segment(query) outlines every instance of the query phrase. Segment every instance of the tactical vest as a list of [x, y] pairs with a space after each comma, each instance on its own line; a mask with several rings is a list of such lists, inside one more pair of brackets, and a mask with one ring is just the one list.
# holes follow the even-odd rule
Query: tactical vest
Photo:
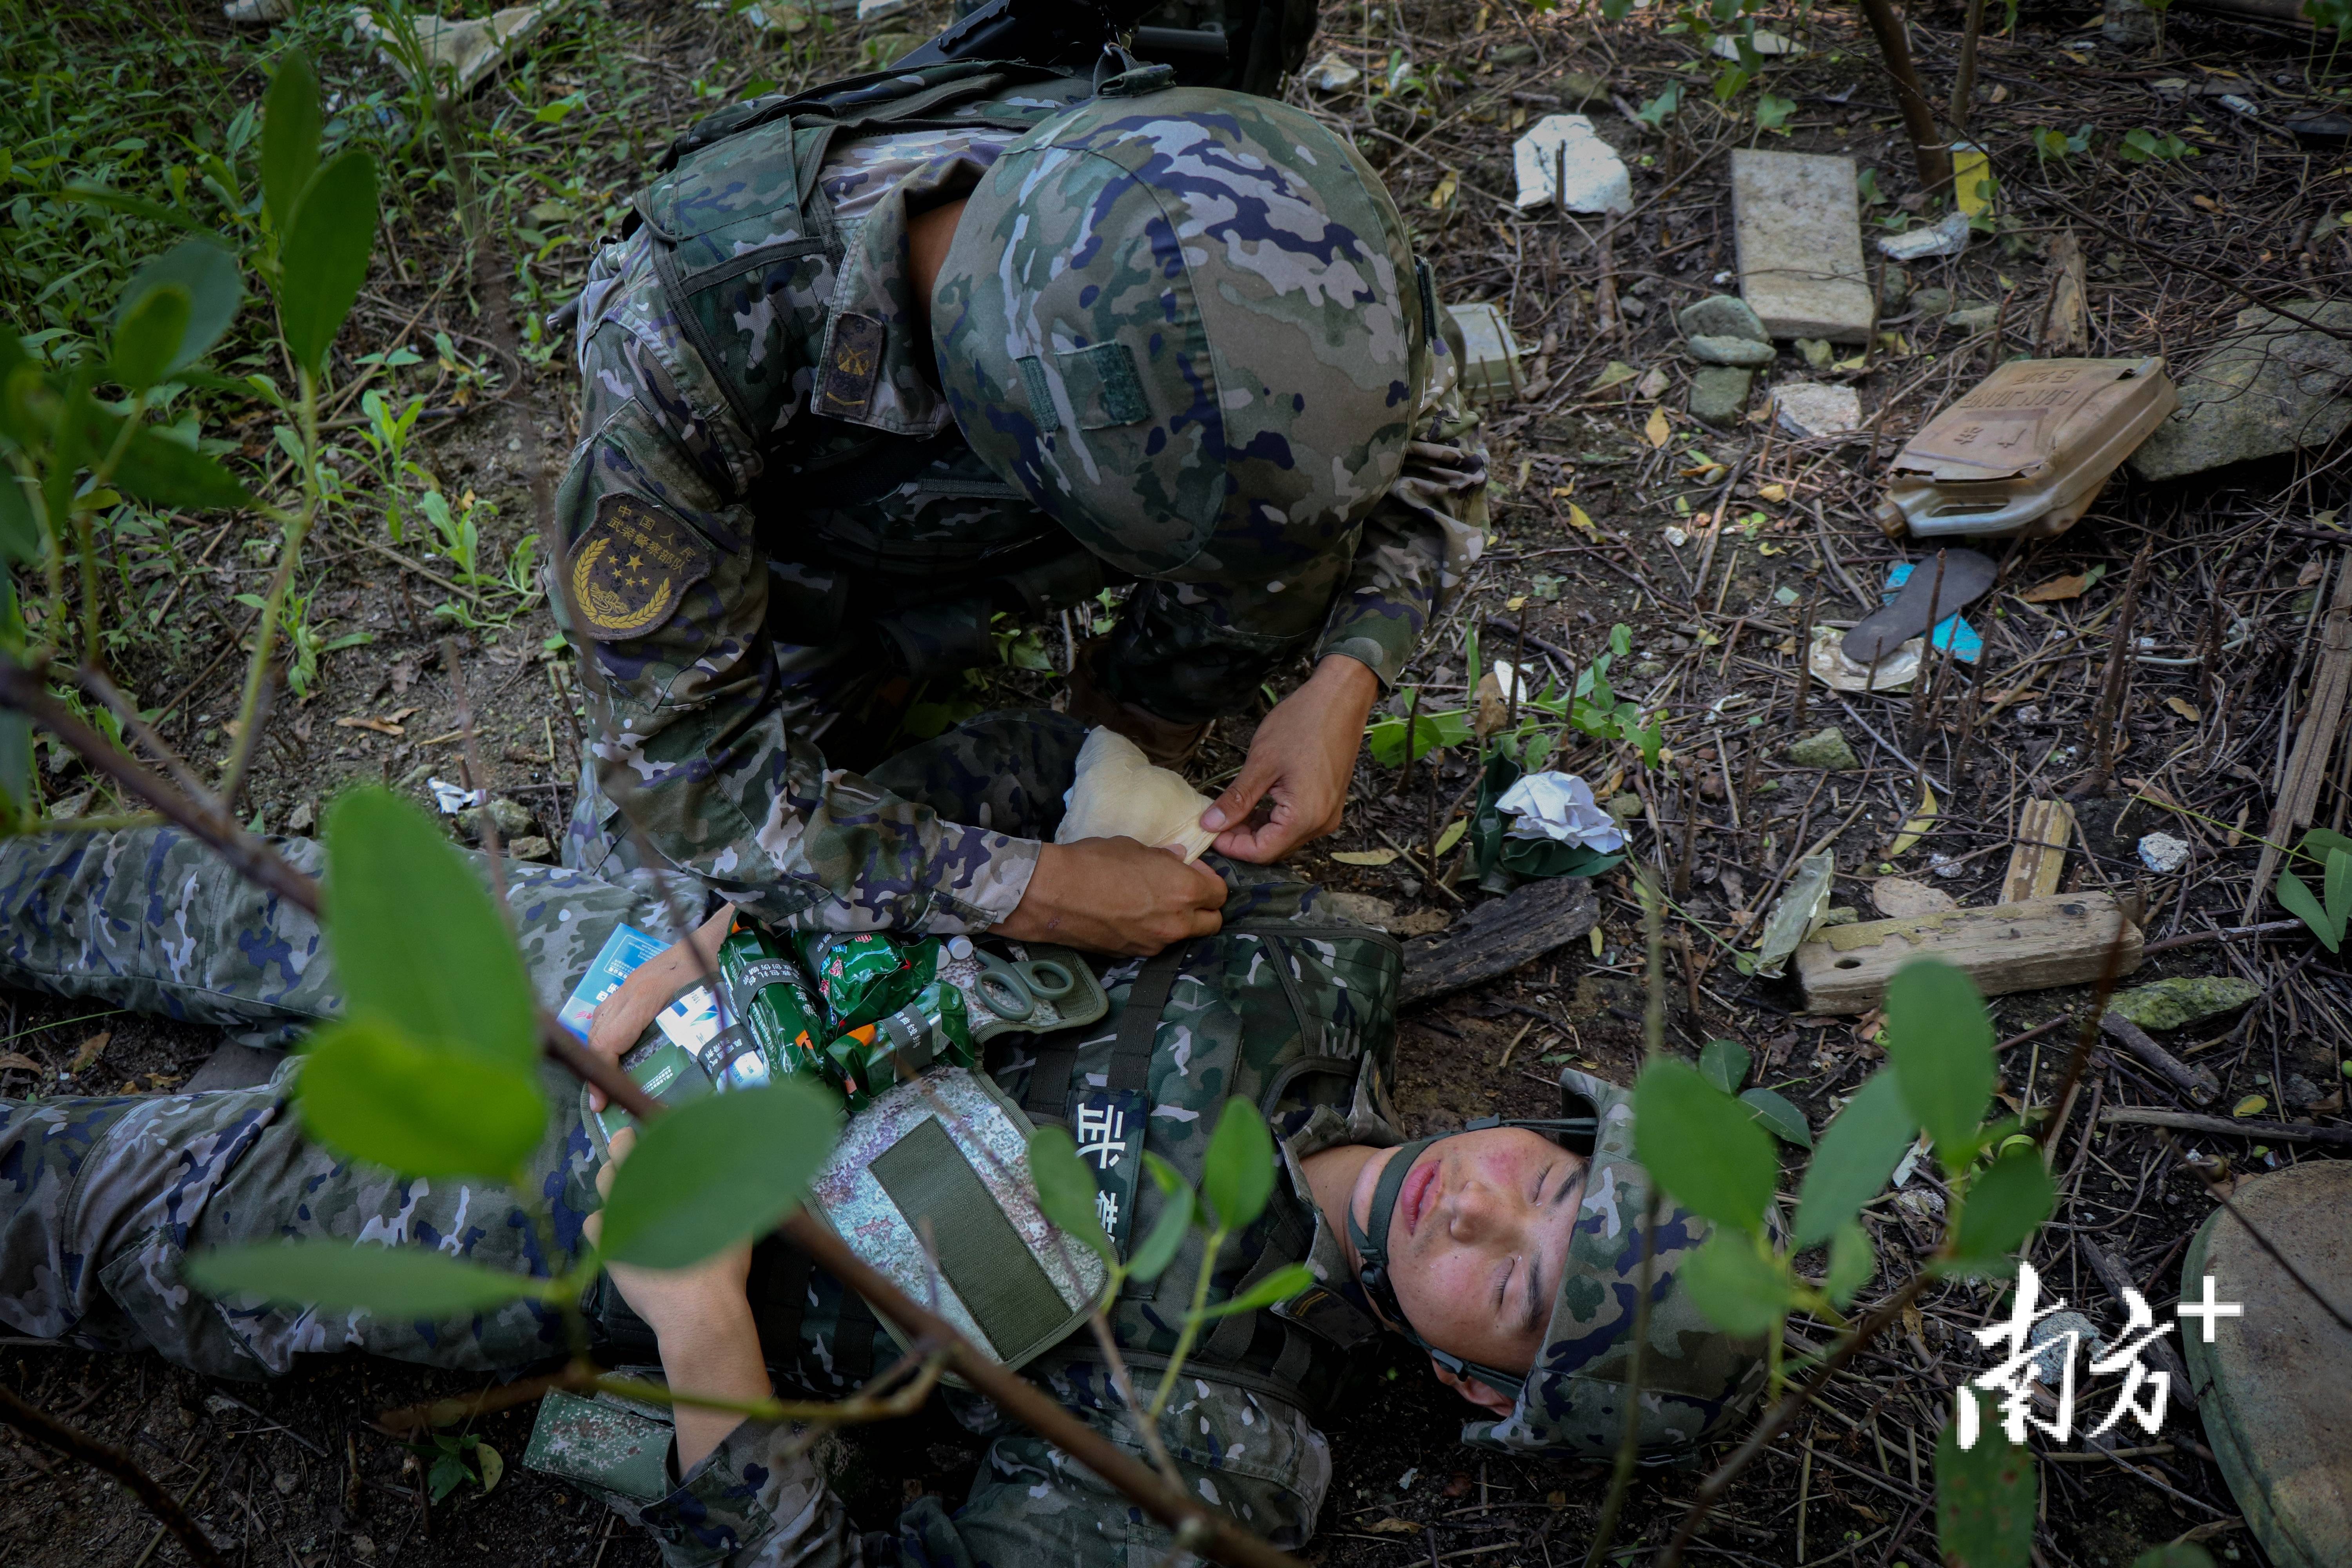
[[[1346, 1113], [1369, 1063], [1381, 1096], [1392, 1073], [1402, 948], [1388, 934], [1324, 915], [1313, 887], [1244, 866], [1219, 933], [1171, 947], [1151, 960], [1093, 961], [1109, 1005], [1098, 1020], [1040, 1037], [996, 1036], [989, 1054], [1007, 1058], [986, 1081], [955, 1090], [957, 1126], [922, 1120], [922, 1096], [898, 1092], [898, 1126], [881, 1127], [884, 1100], [859, 1114], [818, 1185], [817, 1209], [863, 1258], [920, 1295], [917, 1276], [936, 1265], [963, 1310], [950, 1312], [1010, 1364], [1100, 1367], [1073, 1291], [1068, 1244], [1042, 1233], [1033, 1201], [1015, 1194], [990, 1214], [977, 1208], [1004, 1195], [1003, 1173], [986, 1148], [992, 1128], [1010, 1121], [1016, 1152], [1034, 1122], [1075, 1123], [1085, 1107], [1124, 1096], [1127, 1166], [1137, 1170], [1145, 1143], [1199, 1186], [1209, 1134], [1226, 1098], [1247, 1097], [1272, 1121], [1323, 1104]], [[1187, 1364], [1312, 1412], [1329, 1403], [1343, 1358], [1311, 1327], [1311, 1298], [1288, 1307], [1223, 1318], [1201, 1337]], [[1140, 1371], [1165, 1366], [1199, 1269], [1203, 1238], [1195, 1233], [1159, 1280], [1128, 1283], [1111, 1313], [1125, 1361]], [[1213, 1306], [1309, 1255], [1317, 1220], [1312, 1207], [1280, 1179], [1264, 1215], [1222, 1251], [1208, 1300]], [[812, 1273], [807, 1258], [772, 1239], [755, 1249], [750, 1295], [769, 1361], [788, 1367], [797, 1360]], [[875, 1320], [857, 1303], [834, 1324], [828, 1350], [833, 1372], [855, 1384], [874, 1371]], [[605, 1282], [589, 1310], [618, 1348], [651, 1350], [653, 1341]], [[1127, 1234], [1147, 1235], [1162, 1207], [1157, 1186], [1143, 1180]], [[910, 1241], [928, 1216], [932, 1237], [924, 1258]]]
[[995, 609], [1043, 614], [1087, 598], [1113, 580], [1101, 563], [984, 465], [952, 425], [929, 438], [898, 435], [856, 424], [873, 385], [853, 370], [858, 334], [841, 330], [825, 363], [826, 300], [841, 270], [846, 239], [816, 184], [829, 150], [841, 141], [900, 132], [984, 128], [1016, 135], [1096, 93], [1096, 82], [1013, 63], [955, 62], [908, 71], [873, 73], [798, 95], [767, 97], [724, 109], [695, 125], [664, 153], [661, 176], [637, 197], [632, 223], [651, 234], [653, 264], [680, 331], [709, 367], [747, 433], [780, 432], [761, 447], [766, 468], [751, 499], [772, 570], [770, 624], [782, 642], [827, 645], [851, 626], [874, 626], [917, 676], [993, 661], [988, 620]]

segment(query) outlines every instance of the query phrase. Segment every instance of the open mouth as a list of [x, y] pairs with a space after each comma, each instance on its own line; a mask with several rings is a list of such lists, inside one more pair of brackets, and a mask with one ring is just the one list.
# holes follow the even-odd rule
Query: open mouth
[[1420, 1221], [1434, 1205], [1440, 1188], [1440, 1161], [1432, 1159], [1408, 1173], [1400, 1194], [1399, 1207], [1409, 1237], [1415, 1234]]

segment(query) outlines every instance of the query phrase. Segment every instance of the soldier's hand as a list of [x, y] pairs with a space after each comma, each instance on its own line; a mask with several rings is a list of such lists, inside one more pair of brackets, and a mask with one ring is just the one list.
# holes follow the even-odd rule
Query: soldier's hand
[[993, 930], [1009, 940], [1046, 942], [1101, 952], [1147, 956], [1177, 941], [1214, 933], [1222, 925], [1220, 910], [1227, 894], [1224, 880], [1204, 867], [1185, 864], [1173, 851], [1146, 847], [1129, 838], [1104, 838], [1066, 845], [1046, 844], [1019, 906]]
[[[730, 929], [734, 908], [724, 903], [699, 929], [641, 964], [592, 1015], [586, 1049], [617, 1063], [643, 1035], [645, 1030], [686, 984], [715, 970], [718, 949]], [[592, 1085], [589, 1091], [592, 1110], [603, 1110], [607, 1098]]]
[[[1366, 665], [1343, 655], [1322, 659], [1309, 680], [1276, 706], [1257, 729], [1241, 773], [1202, 816], [1202, 826], [1219, 834], [1213, 847], [1229, 858], [1261, 864], [1275, 862], [1303, 844], [1339, 827], [1367, 717], [1379, 694], [1379, 680]], [[1258, 816], [1261, 801], [1271, 807]]]

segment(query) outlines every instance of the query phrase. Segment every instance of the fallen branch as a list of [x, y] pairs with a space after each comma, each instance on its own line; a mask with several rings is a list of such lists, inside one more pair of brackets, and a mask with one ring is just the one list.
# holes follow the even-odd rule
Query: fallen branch
[[2307, 1125], [2127, 1107], [2104, 1109], [2099, 1119], [2103, 1124], [2139, 1125], [2264, 1141], [2311, 1142], [2331, 1147], [2352, 1148], [2352, 1128]]
[[127, 1455], [91, 1437], [28, 1404], [5, 1387], [0, 1387], [0, 1421], [54, 1451], [103, 1471], [126, 1487], [180, 1543], [199, 1568], [228, 1568], [228, 1560], [201, 1530], [181, 1503]]

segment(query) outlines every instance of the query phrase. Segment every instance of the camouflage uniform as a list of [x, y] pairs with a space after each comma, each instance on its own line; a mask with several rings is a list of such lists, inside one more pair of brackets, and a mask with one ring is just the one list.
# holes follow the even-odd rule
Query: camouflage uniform
[[[593, 664], [593, 743], [565, 862], [590, 869], [640, 858], [620, 811], [642, 827], [655, 861], [682, 868], [779, 925], [938, 932], [985, 930], [1018, 905], [1039, 847], [994, 818], [948, 818], [898, 792], [881, 762], [919, 681], [996, 659], [989, 625], [997, 610], [1043, 614], [1139, 576], [1098, 667], [1107, 693], [1181, 725], [1239, 709], [1280, 659], [1307, 649], [1353, 656], [1391, 681], [1484, 538], [1484, 454], [1454, 392], [1454, 358], [1435, 338], [1412, 374], [1391, 346], [1340, 344], [1329, 355], [1381, 389], [1404, 460], [1387, 489], [1222, 529], [1194, 561], [1123, 548], [1118, 528], [1078, 534], [976, 454], [929, 372], [935, 346], [907, 281], [908, 215], [973, 192], [1001, 157], [1034, 153], [1023, 132], [1067, 114], [1087, 85], [1017, 68], [963, 63], [869, 77], [792, 100], [763, 100], [720, 112], [638, 202], [639, 226], [597, 257], [577, 312], [584, 433], [557, 500], [567, 548], [554, 597], [568, 635]], [[1323, 216], [1301, 178], [1176, 146], [1169, 153], [1258, 227], [1184, 237], [1289, 259], [1257, 305], [1273, 336], [1324, 306], [1340, 271], [1393, 333], [1434, 313], [1411, 264]], [[1206, 139], [1296, 136], [1282, 107], [1244, 100]], [[1222, 454], [1178, 428], [1195, 490], [1266, 449]], [[1194, 107], [1183, 92], [1134, 98], [1139, 123]], [[1066, 233], [1076, 213], [1035, 211], [1036, 223]], [[1148, 78], [1106, 84], [1110, 95], [1157, 85]], [[984, 773], [984, 747], [953, 765]]]
[[[185, 1252], [270, 1237], [316, 1236], [420, 1245], [544, 1278], [576, 1254], [599, 1155], [573, 1085], [550, 1078], [554, 1123], [529, 1170], [551, 1224], [544, 1235], [509, 1191], [488, 1183], [404, 1180], [337, 1158], [302, 1137], [289, 1106], [290, 1065], [267, 1087], [198, 1094], [0, 1102], [0, 1321], [13, 1331], [118, 1351], [147, 1346], [205, 1373], [251, 1378], [288, 1372], [297, 1352], [353, 1349], [467, 1371], [514, 1370], [562, 1353], [559, 1319], [530, 1303], [450, 1321], [392, 1321], [363, 1312], [236, 1309], [195, 1296], [178, 1278]], [[0, 843], [0, 981], [281, 1037], [340, 1007], [315, 924], [172, 828]], [[1300, 1402], [1329, 1387], [1343, 1348], [1375, 1331], [1351, 1295], [1337, 1239], [1317, 1215], [1295, 1173], [1255, 1232], [1226, 1250], [1212, 1300], [1223, 1299], [1263, 1259], [1308, 1258], [1333, 1284], [1273, 1314], [1235, 1317], [1204, 1342], [1161, 1426], [1192, 1489], [1257, 1531], [1293, 1546], [1310, 1536], [1330, 1472], [1327, 1444]], [[1384, 1099], [1396, 970], [1350, 974], [1356, 995], [1318, 1009], [1335, 1022], [1308, 1039], [1287, 1004], [1272, 1022], [1234, 1000], [1245, 958], [1209, 944], [1186, 961], [1160, 1026], [1150, 1072], [1150, 1147], [1198, 1178], [1208, 1127], [1226, 1094], [1282, 1088], [1291, 1160], [1342, 1142], [1396, 1142]], [[1008, 1427], [996, 1434], [973, 1494], [953, 1518], [929, 1499], [902, 1522], [914, 1562], [1125, 1564], [1165, 1553], [1169, 1533], [1033, 1434]], [[667, 1498], [614, 1500], [654, 1531], [675, 1564], [855, 1563], [860, 1541], [786, 1429], [746, 1422]], [[605, 883], [572, 871], [509, 864], [517, 923], [540, 999], [555, 1006], [616, 923], [662, 934], [678, 929], [652, 873]], [[897, 1352], [862, 1302], [803, 1267], [793, 1343], [766, 1346], [782, 1382], [841, 1393]], [[1067, 1405], [1133, 1453], [1141, 1448], [1100, 1364], [1075, 1342], [1030, 1368]], [[1312, 892], [1245, 868], [1228, 913], [1235, 923], [1315, 925]], [[1174, 1314], [1143, 1289], [1120, 1304], [1116, 1323], [1141, 1379], [1175, 1341]], [[1076, 1052], [1076, 1080], [1100, 1068], [1117, 1011]], [[1330, 984], [1328, 942], [1299, 951], [1299, 974]], [[318, 846], [292, 839], [276, 846], [305, 871], [320, 868]], [[1013, 1093], [1024, 1089], [1033, 1058], [1016, 1054], [998, 1075]], [[1115, 1003], [1125, 996], [1141, 960], [1105, 974]], [[991, 1407], [966, 1398], [959, 1414], [993, 1432]], [[1252, 996], [1281, 997], [1260, 961]]]

